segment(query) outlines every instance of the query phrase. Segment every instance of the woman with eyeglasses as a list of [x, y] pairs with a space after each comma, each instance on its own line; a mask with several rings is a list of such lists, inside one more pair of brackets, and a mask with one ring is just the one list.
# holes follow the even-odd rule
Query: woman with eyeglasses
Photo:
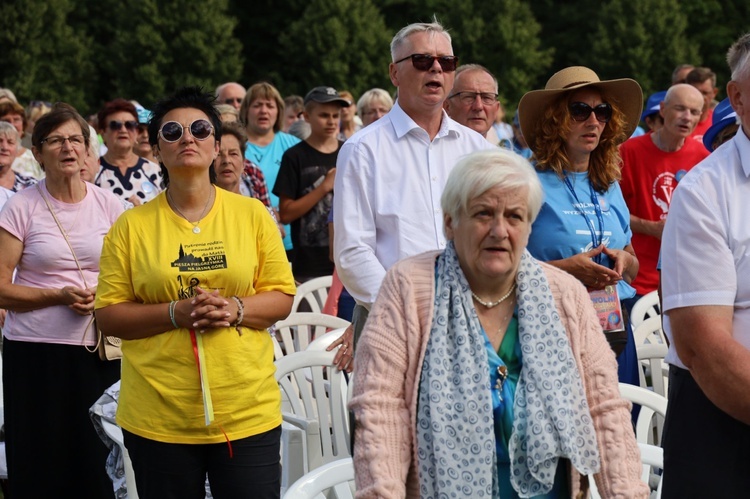
[[206, 474], [215, 498], [278, 497], [280, 490], [279, 456], [281, 428], [280, 392], [274, 377], [273, 343], [266, 328], [289, 315], [296, 287], [278, 229], [260, 201], [218, 188], [211, 182], [215, 176], [212, 165], [220, 150], [221, 123], [211, 95], [190, 86], [155, 104], [149, 128], [150, 141], [165, 172], [166, 190], [149, 203], [124, 213], [104, 240], [96, 305], [98, 323], [104, 333], [123, 338], [122, 380], [117, 415], [133, 465], [138, 493], [140, 498], [203, 497]]
[[[586, 67], [569, 67], [551, 76], [544, 89], [529, 92], [521, 98], [518, 111], [522, 132], [534, 154], [535, 166], [544, 189], [545, 200], [539, 215], [533, 225], [528, 247], [533, 256], [573, 275], [591, 292], [594, 300], [602, 299], [601, 292], [607, 293], [605, 299], [624, 300], [636, 294], [630, 283], [638, 273], [639, 263], [630, 241], [632, 233], [629, 223], [629, 212], [618, 184], [621, 162], [617, 146], [629, 137], [638, 124], [643, 100], [640, 86], [632, 79], [600, 81], [596, 73]], [[619, 331], [607, 335], [615, 352], [626, 351], [618, 357], [620, 381], [639, 384], [633, 339], [625, 320], [615, 312], [611, 323], [604, 323], [605, 330]]]
[[123, 99], [118, 98], [105, 104], [98, 114], [98, 123], [107, 151], [100, 159], [101, 167], [95, 179], [95, 184], [111, 191], [120, 198], [137, 206], [155, 198], [163, 188], [163, 178], [159, 165], [137, 155], [133, 150], [137, 140], [139, 120], [137, 110], [133, 104]]
[[[92, 316], [99, 270], [99, 260], [104, 237], [123, 210], [122, 204], [112, 193], [82, 180], [80, 175], [89, 145], [89, 125], [71, 106], [59, 104], [37, 121], [32, 135], [33, 153], [46, 173], [45, 179], [17, 193], [6, 203], [0, 216], [0, 307], [9, 311], [3, 330], [3, 379], [5, 414], [5, 450], [7, 458], [10, 496], [19, 498], [60, 497], [113, 498], [113, 489], [104, 467], [108, 452], [92, 426], [87, 411], [106, 388], [120, 377], [120, 361], [101, 361], [96, 352], [98, 339]], [[52, 463], [41, 471], [39, 464], [42, 457]]]

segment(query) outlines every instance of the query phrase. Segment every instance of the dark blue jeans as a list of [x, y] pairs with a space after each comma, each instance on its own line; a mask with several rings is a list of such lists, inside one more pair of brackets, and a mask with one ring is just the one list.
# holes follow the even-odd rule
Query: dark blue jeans
[[231, 442], [233, 455], [230, 459], [228, 443], [204, 444], [176, 444], [159, 442], [141, 437], [123, 430], [124, 442], [130, 455], [134, 470], [138, 495], [142, 499], [203, 499], [205, 495], [205, 481], [207, 476], [214, 499], [267, 498], [278, 498], [280, 494], [280, 465], [279, 461], [281, 426], [267, 432]]

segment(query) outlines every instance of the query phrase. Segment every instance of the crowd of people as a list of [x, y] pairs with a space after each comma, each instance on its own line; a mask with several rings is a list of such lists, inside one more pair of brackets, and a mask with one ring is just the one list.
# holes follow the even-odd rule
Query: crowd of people
[[[438, 22], [408, 24], [393, 37], [388, 72], [396, 93], [374, 87], [358, 97], [315, 81], [305, 96], [283, 96], [270, 82], [219, 84], [211, 94], [197, 87], [182, 87], [148, 107], [121, 97], [108, 102], [88, 122], [68, 104], [32, 101], [25, 109], [8, 89], [0, 89], [0, 320], [3, 336], [4, 430], [8, 468], [7, 497], [112, 497], [112, 485], [103, 468], [107, 452], [88, 419], [88, 409], [108, 386], [122, 378], [117, 416], [131, 457], [140, 498], [203, 497], [206, 476], [214, 498], [278, 497], [281, 400], [274, 376], [272, 339], [265, 330], [290, 313], [296, 284], [330, 274], [343, 285], [337, 312], [352, 324], [334, 344], [338, 368], [357, 374], [350, 406], [355, 420], [353, 456], [358, 497], [515, 497], [556, 498], [585, 496], [592, 474], [602, 497], [648, 497], [632, 425], [631, 405], [619, 396], [618, 382], [638, 384], [639, 368], [629, 313], [638, 299], [662, 287], [665, 331], [669, 339], [670, 393], [663, 441], [665, 464], [663, 497], [738, 497], [750, 486], [742, 465], [750, 464], [750, 320], [748, 316], [750, 226], [740, 214], [750, 172], [750, 76], [750, 33], [736, 40], [726, 57], [733, 76], [720, 103], [716, 76], [709, 68], [677, 65], [670, 85], [646, 98], [633, 78], [602, 80], [593, 69], [574, 65], [552, 75], [542, 89], [529, 89], [507, 120], [499, 95], [503, 83], [476, 61], [460, 65], [449, 34]], [[106, 335], [122, 338], [122, 361], [95, 356]], [[41, 481], [35, 465], [42, 451], [58, 458]], [[710, 463], [694, 455], [727, 455]], [[603, 300], [613, 305], [604, 311], [593, 306]]]

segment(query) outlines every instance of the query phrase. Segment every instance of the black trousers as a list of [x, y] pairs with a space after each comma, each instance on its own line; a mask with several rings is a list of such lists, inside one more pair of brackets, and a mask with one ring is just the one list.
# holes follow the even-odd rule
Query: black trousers
[[280, 448], [281, 426], [267, 432], [231, 442], [233, 457], [229, 456], [228, 443], [204, 444], [176, 444], [159, 442], [141, 437], [123, 430], [124, 442], [132, 461], [139, 499], [203, 499], [205, 495], [205, 482], [207, 474], [212, 494], [215, 499], [266, 498], [278, 498], [280, 494]]
[[668, 405], [664, 428], [662, 444], [664, 451], [663, 499], [711, 498], [716, 499], [750, 497], [750, 427], [733, 418], [714, 405], [704, 394], [688, 370], [670, 366]]
[[101, 361], [96, 354], [89, 353], [81, 346], [35, 343], [5, 339], [3, 350], [3, 378], [9, 499], [33, 499], [51, 497], [112, 498], [114, 494], [112, 483], [105, 471], [105, 461], [109, 451], [94, 430], [89, 414], [89, 408], [120, 375], [120, 361]]

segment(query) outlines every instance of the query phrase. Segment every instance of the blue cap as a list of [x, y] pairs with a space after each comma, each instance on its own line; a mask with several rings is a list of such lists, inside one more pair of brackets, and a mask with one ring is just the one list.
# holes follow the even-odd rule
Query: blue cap
[[641, 117], [641, 121], [645, 121], [645, 118], [659, 112], [661, 103], [664, 99], [666, 95], [667, 91], [660, 91], [651, 95], [648, 99], [642, 113]]
[[722, 130], [731, 124], [737, 124], [737, 115], [733, 108], [732, 109], [728, 96], [718, 104], [714, 110], [712, 118], [712, 126], [707, 130], [702, 139], [705, 147], [712, 152], [714, 150], [712, 145], [715, 138]]
[[136, 106], [136, 110], [138, 115], [138, 120], [139, 124], [148, 124], [152, 114], [151, 111], [148, 110], [140, 106]]

